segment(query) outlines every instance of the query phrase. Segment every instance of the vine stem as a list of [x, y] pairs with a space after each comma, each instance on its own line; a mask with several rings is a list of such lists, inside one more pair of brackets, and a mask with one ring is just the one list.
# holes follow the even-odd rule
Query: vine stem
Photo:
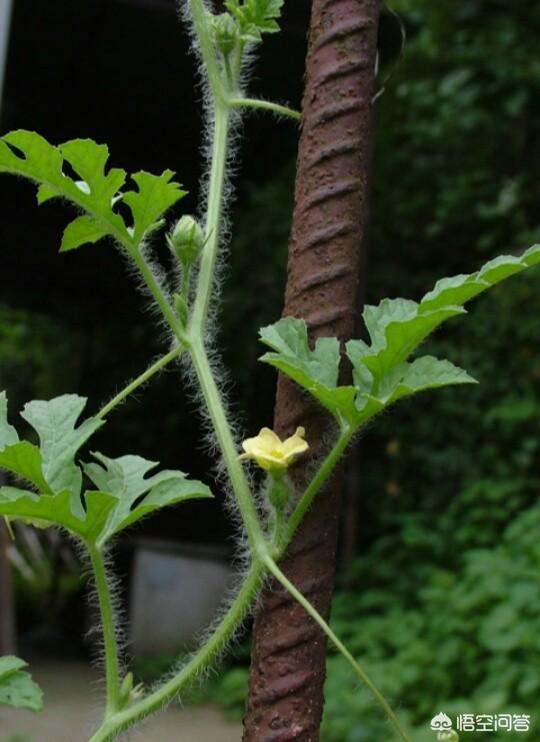
[[160, 310], [177, 338], [181, 342], [187, 345], [187, 340], [185, 334], [184, 329], [179, 319], [175, 314], [169, 302], [163, 292], [152, 271], [140, 251], [140, 247], [135, 249], [129, 248], [129, 252], [135, 264]]
[[237, 449], [227, 418], [223, 405], [207, 356], [203, 343], [200, 339], [194, 339], [191, 344], [189, 351], [198, 379], [208, 412], [213, 424], [218, 441], [237, 500], [253, 552], [257, 554], [266, 554], [266, 542], [251, 495], [250, 487], [239, 459]]
[[189, 0], [192, 16], [199, 45], [200, 53], [211, 90], [214, 98], [216, 102], [224, 100], [225, 94], [223, 87], [219, 66], [216, 56], [207, 20], [207, 12], [202, 0]]
[[190, 324], [190, 333], [199, 335], [203, 332], [207, 317], [213, 287], [216, 262], [221, 232], [220, 225], [223, 208], [223, 200], [230, 120], [230, 112], [228, 108], [216, 102], [212, 143], [211, 163], [205, 231], [205, 246], [202, 254], [197, 285], [197, 291]]
[[202, 0], [190, 0], [196, 33], [199, 39], [201, 52], [213, 97], [214, 118], [205, 231], [205, 246], [201, 257], [195, 301], [188, 329], [188, 350], [194, 366], [209, 415], [212, 422], [251, 545], [255, 553], [264, 553], [266, 546], [264, 537], [243, 468], [238, 459], [237, 449], [218, 388], [205, 350], [203, 338], [212, 294], [221, 232], [220, 228], [222, 217], [231, 111], [225, 100], [224, 90], [207, 24]]
[[343, 424], [340, 430], [340, 434], [336, 442], [328, 454], [325, 458], [295, 507], [288, 521], [285, 533], [285, 546], [288, 545], [297, 529], [312, 504], [315, 497], [330, 477], [335, 467], [344, 453], [356, 431], [356, 429], [347, 424]]
[[100, 410], [95, 417], [101, 419], [107, 416], [110, 411], [123, 401], [139, 387], [151, 379], [157, 373], [175, 359], [179, 357], [184, 350], [183, 346], [178, 345], [148, 368], [125, 387], [106, 404]]
[[304, 609], [320, 627], [336, 648], [348, 662], [363, 683], [368, 687], [384, 710], [400, 738], [404, 742], [412, 742], [403, 730], [397, 717], [384, 697], [367, 674], [315, 608], [293, 584], [270, 557], [265, 557], [264, 564], [277, 580]]
[[[212, 293], [219, 246], [231, 115], [234, 107], [259, 107], [296, 118], [298, 113], [277, 104], [240, 98], [228, 100], [209, 30], [203, 0], [189, 0], [201, 56], [212, 95], [214, 116], [205, 229], [205, 246], [201, 256], [194, 303], [187, 330], [183, 327], [138, 247], [126, 246], [164, 317], [180, 344], [131, 383], [97, 414], [102, 417], [137, 387], [174, 358], [185, 347], [191, 357], [249, 539], [254, 561], [227, 613], [209, 639], [176, 675], [145, 698], [119, 711], [119, 660], [113, 621], [113, 612], [101, 553], [94, 547], [91, 552], [100, 603], [105, 644], [107, 685], [107, 708], [103, 723], [89, 742], [108, 742], [140, 720], [167, 704], [219, 655], [243, 620], [253, 601], [269, 565], [279, 569], [268, 556], [268, 548], [243, 467], [238, 458], [237, 448], [227, 417], [222, 399], [205, 349], [204, 336]], [[347, 432], [343, 431], [337, 443], [323, 463], [295, 509], [283, 538], [284, 542], [289, 540], [317, 493], [326, 481], [350, 439]], [[308, 604], [308, 612], [315, 610]]]
[[176, 675], [146, 698], [106, 719], [100, 728], [91, 738], [89, 742], [108, 742], [140, 720], [148, 716], [162, 707], [172, 700], [200, 673], [213, 661], [218, 657], [245, 618], [252, 602], [259, 589], [264, 571], [263, 561], [255, 561], [249, 570], [236, 597], [219, 625], [208, 640]]
[[285, 106], [269, 101], [259, 99], [243, 98], [229, 98], [227, 101], [228, 105], [233, 108], [247, 108], [260, 109], [270, 111], [280, 115], [289, 117], [298, 121], [300, 120], [301, 116], [300, 112]]
[[117, 640], [115, 628], [114, 614], [104, 561], [102, 553], [95, 544], [87, 543], [93, 569], [101, 617], [105, 656], [106, 683], [107, 701], [105, 718], [109, 717], [118, 711], [120, 695], [120, 675]]

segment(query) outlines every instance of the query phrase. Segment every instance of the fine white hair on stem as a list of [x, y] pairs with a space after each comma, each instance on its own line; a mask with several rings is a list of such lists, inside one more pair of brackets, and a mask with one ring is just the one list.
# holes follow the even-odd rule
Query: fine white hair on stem
[[[88, 576], [89, 586], [87, 597], [93, 622], [85, 635], [94, 650], [93, 665], [101, 670], [105, 668], [104, 635], [100, 629], [101, 621], [99, 617], [99, 626], [95, 623], [100, 615], [99, 598], [91, 562], [90, 556], [86, 549], [77, 540], [76, 545], [83, 568], [83, 574]], [[122, 678], [125, 668], [124, 658], [127, 650], [127, 641], [124, 628], [127, 624], [127, 617], [120, 591], [120, 581], [113, 570], [113, 560], [109, 551], [105, 551], [102, 555], [109, 593], [109, 597], [114, 618], [113, 622], [119, 662], [120, 678]], [[93, 640], [94, 635], [100, 637], [100, 643], [96, 645]]]
[[[164, 343], [170, 343], [175, 340], [171, 329], [155, 300], [152, 293], [134, 261], [120, 244], [119, 249], [121, 254], [125, 259], [128, 274], [132, 279], [140, 293], [149, 300], [144, 304], [144, 310], [148, 313], [159, 330]], [[169, 288], [167, 275], [164, 269], [152, 255], [150, 243], [146, 241], [139, 246], [140, 253], [152, 274], [157, 285], [167, 302], [171, 303], [171, 292]]]
[[[225, 255], [230, 236], [228, 213], [234, 193], [231, 182], [238, 168], [238, 145], [242, 118], [239, 110], [230, 111], [230, 122], [225, 165], [225, 177], [221, 207], [216, 263], [211, 290], [209, 315], [205, 323], [203, 340], [211, 369], [219, 389], [234, 441], [238, 444], [241, 437], [227, 400], [227, 389], [230, 385], [230, 381], [223, 367], [216, 345], [216, 319], [219, 296], [225, 270]], [[234, 560], [236, 569], [233, 589], [209, 627], [200, 634], [198, 645], [203, 647], [228, 612], [244, 582], [252, 560], [242, 520], [219, 449], [209, 410], [203, 413], [204, 443], [217, 462], [216, 467], [216, 478], [225, 493], [225, 505], [236, 528], [236, 544]], [[210, 175], [212, 166], [213, 136], [215, 120], [215, 106], [202, 59], [191, 13], [189, 0], [183, 0], [180, 10], [184, 22], [190, 33], [192, 50], [198, 60], [199, 89], [202, 93], [203, 117], [204, 121], [201, 147], [204, 165], [204, 174], [201, 181], [198, 214], [202, 222], [208, 209]], [[206, 410], [194, 367], [186, 353], [181, 359], [180, 363], [189, 382], [187, 386], [199, 409]], [[251, 609], [246, 606], [244, 618], [223, 642], [210, 664], [200, 672], [198, 678], [204, 678], [238, 635]], [[160, 288], [170, 302], [170, 296], [162, 270], [151, 259], [145, 246], [143, 254]], [[241, 86], [246, 83], [252, 55], [248, 52], [242, 67]], [[180, 272], [176, 265], [174, 278], [177, 283], [181, 280]], [[248, 481], [251, 491], [255, 491], [255, 483], [249, 474]], [[213, 10], [212, 3], [202, 0], [207, 10]], [[180, 668], [176, 666], [171, 675], [176, 675]], [[198, 277], [192, 277], [195, 284]]]
[[[159, 681], [158, 685], [177, 675], [180, 671], [194, 660], [201, 648], [206, 645], [219, 628], [236, 599], [245, 579], [248, 567], [246, 564], [244, 569], [237, 571], [231, 581], [231, 586], [227, 595], [222, 602], [221, 608], [217, 611], [212, 621], [196, 637], [196, 648], [176, 666], [171, 669], [170, 673]], [[256, 596], [263, 583], [261, 577], [261, 583], [258, 587], [251, 603], [244, 606], [244, 612], [241, 618], [227, 636], [223, 638], [222, 644], [215, 652], [210, 663], [201, 668], [195, 675], [191, 677], [186, 685], [185, 691], [205, 682], [211, 674], [217, 672], [218, 666], [226, 654], [239, 640], [244, 630], [246, 623], [252, 615], [257, 604]]]
[[[209, 315], [205, 324], [203, 339], [214, 377], [218, 385], [234, 439], [237, 443], [241, 438], [239, 426], [235, 421], [230, 405], [227, 400], [227, 387], [231, 385], [216, 347], [217, 310], [226, 263], [225, 259], [231, 231], [228, 215], [234, 192], [231, 181], [236, 173], [238, 165], [237, 148], [241, 124], [241, 114], [237, 111], [231, 111], [225, 170], [225, 178], [221, 208], [216, 265], [213, 280]], [[198, 212], [201, 222], [205, 217], [208, 207], [210, 174], [212, 163], [212, 151], [215, 111], [215, 106], [201, 54], [191, 12], [189, 0], [184, 0], [179, 7], [183, 21], [190, 34], [192, 51], [198, 61], [199, 86], [202, 93], [203, 117], [203, 129], [201, 146], [204, 165], [204, 174], [201, 181]], [[226, 502], [227, 508], [236, 523], [241, 523], [235, 500], [226, 483], [225, 467], [220, 457], [214, 431], [208, 413], [204, 413], [204, 421], [205, 443], [210, 453], [218, 459], [216, 468], [218, 480], [226, 489]], [[187, 376], [192, 393], [200, 409], [205, 409], [192, 364], [185, 357], [182, 364]], [[245, 82], [250, 60], [242, 68], [242, 78]], [[212, 3], [204, 2], [206, 9], [211, 12], [215, 9]], [[194, 276], [195, 283], [198, 276]]]
[[[239, 169], [239, 146], [241, 135], [242, 113], [238, 110], [231, 110], [227, 151], [221, 208], [218, 251], [211, 296], [210, 312], [205, 327], [205, 340], [208, 346], [211, 346], [215, 331], [216, 311], [221, 291], [222, 280], [225, 268], [225, 258], [231, 235], [231, 227], [229, 219], [229, 210], [234, 198], [234, 189], [231, 183]], [[200, 221], [204, 221], [208, 206], [210, 173], [212, 161], [212, 148], [215, 117], [215, 106], [192, 17], [189, 0], [182, 0], [179, 7], [182, 20], [190, 35], [192, 52], [197, 62], [198, 87], [201, 92], [203, 115], [201, 150], [203, 162], [203, 176], [200, 183], [198, 213]], [[240, 89], [248, 83], [249, 71], [254, 55], [249, 49], [244, 54], [240, 79]], [[213, 3], [203, 0], [203, 4], [210, 13], [214, 11]]]

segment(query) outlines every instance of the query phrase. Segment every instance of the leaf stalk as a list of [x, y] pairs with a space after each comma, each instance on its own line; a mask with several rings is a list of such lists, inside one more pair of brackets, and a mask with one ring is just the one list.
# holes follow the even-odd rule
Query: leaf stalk
[[115, 626], [114, 613], [108, 581], [102, 552], [92, 543], [87, 543], [94, 575], [100, 611], [105, 654], [106, 688], [107, 699], [105, 716], [107, 718], [115, 714], [120, 704], [120, 676], [118, 647]]

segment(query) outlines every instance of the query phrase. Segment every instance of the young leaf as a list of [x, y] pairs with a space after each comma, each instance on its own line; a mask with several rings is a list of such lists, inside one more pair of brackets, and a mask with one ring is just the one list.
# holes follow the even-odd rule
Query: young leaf
[[[40, 449], [25, 441], [14, 443], [0, 452], [0, 465], [26, 479], [36, 486], [42, 494], [15, 487], [0, 487], [0, 515], [23, 519], [38, 527], [60, 526], [90, 543], [103, 544], [107, 539], [154, 510], [189, 499], [213, 497], [210, 490], [200, 482], [189, 480], [183, 472], [166, 470], [150, 476], [145, 476], [158, 465], [137, 456], [124, 456], [113, 460], [100, 454], [93, 454], [99, 462], [85, 465], [85, 471], [99, 491], [86, 491], [82, 502], [80, 496], [82, 472], [73, 459], [79, 448], [103, 422], [90, 417], [77, 428], [76, 423], [87, 401], [75, 395], [66, 395], [47, 402], [32, 402], [26, 405], [23, 416], [36, 430], [40, 437]], [[8, 440], [15, 440], [17, 434], [6, 422], [4, 395], [0, 399], [0, 429]]]
[[[477, 383], [475, 379], [462, 369], [445, 360], [439, 360], [430, 356], [424, 356], [410, 363], [402, 363], [395, 367], [378, 381], [377, 389], [368, 394], [359, 393], [356, 403], [361, 414], [357, 420], [363, 422], [375, 414], [402, 398], [430, 389], [451, 385], [470, 384]], [[350, 341], [347, 346], [348, 353], [353, 363], [353, 374], [357, 373], [357, 366], [355, 362], [354, 341]]]
[[[111, 169], [106, 175], [105, 170], [108, 157], [108, 148], [103, 145], [98, 145], [91, 140], [73, 140], [57, 147], [50, 144], [42, 137], [34, 132], [19, 130], [6, 134], [0, 141], [0, 171], [24, 176], [38, 183], [38, 204], [56, 197], [64, 197], [84, 210], [90, 215], [94, 231], [98, 228], [122, 241], [129, 241], [129, 235], [121, 217], [113, 211], [113, 200], [125, 180], [125, 170]], [[64, 172], [64, 162], [68, 163], [82, 180], [74, 180]], [[21, 158], [16, 151], [23, 153]]]
[[80, 500], [82, 477], [81, 469], [73, 462], [77, 451], [105, 421], [94, 418], [88, 418], [77, 428], [76, 423], [86, 404], [86, 399], [72, 394], [67, 394], [49, 401], [33, 401], [26, 404], [21, 416], [30, 423], [39, 435], [43, 475], [51, 490], [56, 493], [66, 490], [72, 493], [72, 502], [75, 513], [82, 518], [84, 514]]
[[[126, 171], [116, 168], [106, 169], [109, 155], [107, 146], [97, 144], [89, 139], [72, 140], [56, 147], [48, 143], [44, 138], [33, 132], [19, 130], [7, 134], [0, 139], [0, 171], [26, 177], [38, 184], [38, 203], [42, 204], [53, 198], [63, 197], [87, 213], [70, 223], [64, 233], [60, 251], [72, 250], [88, 242], [93, 243], [106, 236], [111, 236], [129, 249], [136, 249], [145, 234], [155, 228], [164, 212], [185, 194], [177, 183], [171, 182], [173, 173], [167, 170], [160, 177], [141, 172], [132, 176], [138, 187], [138, 192], [120, 193], [126, 179]], [[115, 205], [123, 197], [133, 211], [134, 227], [127, 226], [119, 213], [115, 212]], [[67, 173], [68, 166], [77, 174], [78, 179], [71, 178]]]
[[75, 139], [62, 144], [58, 148], [64, 159], [80, 177], [81, 181], [75, 181], [75, 186], [80, 192], [80, 198], [86, 210], [94, 213], [99, 221], [110, 224], [117, 230], [122, 232], [124, 225], [121, 217], [112, 210], [115, 198], [126, 179], [126, 173], [123, 169], [113, 168], [106, 172], [109, 155], [108, 147], [104, 145], [99, 145], [90, 139]]
[[270, 364], [288, 376], [312, 395], [335, 416], [354, 417], [356, 413], [354, 402], [356, 391], [353, 387], [337, 387], [340, 359], [339, 341], [335, 338], [322, 338], [317, 340], [313, 352], [309, 347], [305, 320], [290, 318], [283, 318], [276, 323], [260, 330], [260, 340], [276, 352], [263, 354], [260, 360]]
[[107, 235], [107, 230], [93, 218], [86, 215], [82, 215], [71, 222], [64, 231], [60, 249], [60, 252], [66, 252], [77, 248], [87, 243], [95, 243]]
[[0, 452], [0, 469], [3, 469], [25, 480], [33, 485], [41, 492], [48, 494], [52, 494], [52, 490], [43, 475], [41, 454], [38, 448], [34, 445], [26, 441], [22, 441], [7, 447]]
[[[197, 481], [189, 480], [183, 472], [165, 470], [146, 478], [147, 474], [159, 464], [138, 456], [128, 455], [113, 459], [107, 457], [99, 453], [93, 453], [94, 458], [101, 463], [91, 463], [84, 465], [85, 472], [100, 491], [116, 498], [116, 508], [111, 512], [106, 528], [99, 538], [101, 543], [146, 515], [160, 508], [190, 499], [203, 498], [211, 498], [212, 494], [207, 486]], [[88, 503], [93, 494], [89, 492], [87, 500]]]
[[17, 657], [9, 655], [10, 656], [0, 656], [0, 681], [8, 677], [13, 673], [27, 666], [27, 663], [23, 660]]
[[[357, 427], [382, 409], [401, 398], [423, 390], [452, 384], [475, 383], [473, 378], [447, 361], [441, 361], [428, 356], [408, 364], [407, 359], [426, 337], [444, 321], [465, 311], [462, 306], [465, 302], [506, 278], [540, 262], [540, 244], [528, 249], [521, 257], [503, 256], [488, 262], [479, 272], [441, 280], [419, 303], [403, 299], [385, 299], [376, 306], [366, 305], [363, 316], [370, 338], [370, 345], [358, 339], [347, 343], [347, 354], [353, 366], [353, 387], [337, 387], [339, 360], [338, 339], [326, 338], [317, 341], [314, 351], [309, 348], [305, 323], [300, 319], [287, 318], [261, 330], [261, 340], [276, 352], [264, 354], [261, 359], [277, 368], [307, 390], [339, 419], [344, 418]], [[356, 396], [356, 405], [351, 401]]]
[[279, 26], [275, 19], [280, 18], [284, 0], [244, 0], [241, 4], [239, 0], [226, 0], [225, 6], [236, 19], [239, 23], [241, 35], [246, 42], [257, 43], [261, 41], [263, 33], [275, 33], [279, 31]]
[[143, 171], [136, 173], [132, 177], [138, 187], [138, 191], [129, 191], [123, 195], [122, 200], [129, 205], [134, 221], [133, 232], [133, 239], [138, 245], [144, 236], [161, 226], [160, 218], [169, 208], [186, 195], [186, 191], [181, 190], [179, 184], [170, 180], [175, 174], [170, 170], [166, 170], [159, 177]]
[[29, 673], [22, 671], [28, 664], [22, 660], [13, 656], [0, 657], [0, 704], [37, 711], [41, 710], [43, 706], [42, 699], [43, 695], [41, 690], [37, 684], [33, 681]]
[[456, 305], [461, 305], [478, 295], [490, 287], [515, 274], [535, 265], [540, 262], [540, 245], [534, 245], [523, 253], [522, 257], [508, 256], [501, 256], [490, 261], [483, 266], [479, 272], [468, 275], [460, 275], [438, 281], [433, 290], [427, 293], [422, 299], [420, 311], [425, 312], [431, 311], [451, 304]]
[[4, 516], [17, 519], [39, 528], [54, 526], [63, 528], [73, 535], [78, 536], [89, 543], [96, 543], [105, 531], [110, 518], [111, 512], [118, 506], [118, 500], [109, 494], [100, 492], [85, 492], [84, 499], [85, 507], [75, 514], [73, 506], [73, 499], [71, 493], [67, 490], [54, 495], [42, 495], [12, 487], [1, 487], [0, 492], [0, 516]]
[[24, 520], [38, 526], [61, 526], [73, 533], [81, 535], [85, 530], [84, 525], [85, 513], [80, 519], [72, 513], [71, 502], [71, 493], [67, 490], [55, 495], [42, 495], [14, 487], [0, 487], [0, 515]]
[[432, 291], [428, 292], [419, 303], [401, 299], [385, 299], [376, 306], [366, 306], [363, 315], [371, 340], [371, 345], [355, 343], [356, 366], [361, 362], [375, 378], [375, 382], [408, 357], [432, 331], [448, 318], [464, 313], [463, 304], [504, 279], [540, 262], [540, 246], [534, 246], [525, 252], [520, 258], [512, 256], [501, 256], [489, 262], [478, 272], [468, 275], [461, 275], [440, 280]]
[[371, 347], [361, 342], [357, 346], [357, 350], [362, 349], [362, 361], [367, 370], [376, 378], [380, 378], [410, 355], [432, 331], [448, 318], [464, 313], [466, 311], [458, 306], [447, 306], [433, 311], [421, 312], [420, 306], [414, 302], [397, 299], [385, 299], [376, 307], [366, 306], [363, 316], [372, 341]]
[[5, 392], [0, 392], [0, 468], [26, 480], [43, 492], [52, 493], [44, 478], [41, 465], [41, 455], [37, 447], [26, 441], [20, 441], [16, 429], [7, 423], [7, 398]]

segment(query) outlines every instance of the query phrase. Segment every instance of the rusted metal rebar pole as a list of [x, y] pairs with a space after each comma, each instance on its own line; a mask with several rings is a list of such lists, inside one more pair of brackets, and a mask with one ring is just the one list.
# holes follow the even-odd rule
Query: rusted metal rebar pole
[[[312, 339], [332, 335], [345, 339], [351, 336], [359, 313], [358, 296], [361, 275], [363, 239], [366, 227], [371, 120], [380, 0], [313, 0], [296, 188], [292, 238], [290, 243], [284, 315], [306, 318]], [[245, 720], [244, 742], [285, 742], [289, 740], [317, 742], [322, 713], [326, 647], [324, 637], [302, 608], [274, 583], [270, 583], [263, 594], [255, 622], [249, 695]], [[341, 477], [338, 471], [315, 503], [298, 532], [281, 566], [287, 575], [325, 617], [329, 617], [335, 574], [336, 543], [340, 508]], [[290, 435], [297, 425], [304, 425], [314, 458], [322, 454], [324, 433], [329, 421], [290, 381], [280, 377], [275, 414], [275, 428], [282, 435]], [[309, 462], [295, 472], [298, 484], [303, 484], [311, 467]]]

